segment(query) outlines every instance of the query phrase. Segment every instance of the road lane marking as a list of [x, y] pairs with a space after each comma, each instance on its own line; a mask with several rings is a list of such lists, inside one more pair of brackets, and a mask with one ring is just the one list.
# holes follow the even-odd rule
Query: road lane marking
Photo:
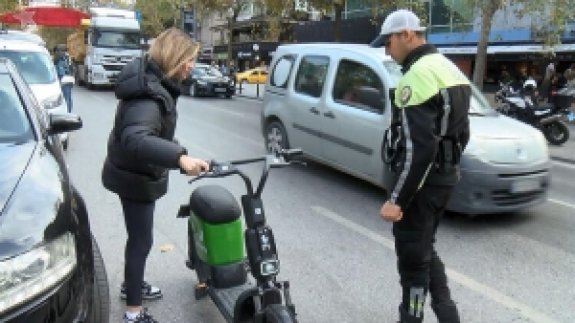
[[555, 160], [551, 163], [555, 166], [558, 166], [568, 168], [575, 169], [575, 165], [565, 162]]
[[551, 198], [549, 198], [548, 201], [549, 202], [561, 205], [567, 207], [575, 209], [575, 204], [570, 203], [555, 199]]
[[[545, 314], [534, 309], [500, 292], [473, 279], [446, 266], [446, 272], [449, 278], [455, 281], [471, 290], [484, 296], [499, 304], [504, 306], [519, 314], [525, 318], [534, 322], [547, 323], [555, 323], [559, 321], [551, 318]], [[382, 236], [375, 232], [353, 222], [321, 206], [312, 206], [311, 209], [318, 214], [351, 230], [395, 252], [394, 242]]]

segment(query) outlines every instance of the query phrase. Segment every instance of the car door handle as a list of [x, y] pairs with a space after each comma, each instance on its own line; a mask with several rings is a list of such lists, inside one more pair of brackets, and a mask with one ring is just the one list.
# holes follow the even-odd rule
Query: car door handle
[[309, 109], [309, 111], [314, 114], [319, 115], [319, 110], [317, 108], [313, 107]]
[[330, 118], [335, 119], [335, 114], [334, 116], [333, 112], [329, 111], [329, 112], [324, 113], [324, 116]]

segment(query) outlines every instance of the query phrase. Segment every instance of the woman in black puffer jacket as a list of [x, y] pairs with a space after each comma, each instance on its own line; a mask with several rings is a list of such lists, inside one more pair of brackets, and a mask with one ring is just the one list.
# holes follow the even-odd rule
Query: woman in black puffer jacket
[[124, 322], [157, 322], [142, 307], [142, 299], [157, 299], [163, 297], [160, 289], [145, 282], [143, 278], [146, 260], [153, 242], [152, 224], [155, 201], [167, 192], [168, 182], [168, 170], [179, 169], [189, 175], [196, 175], [208, 169], [208, 164], [203, 160], [189, 157], [185, 148], [174, 141], [174, 136], [177, 118], [176, 101], [179, 95], [179, 82], [187, 77], [200, 48], [188, 35], [176, 28], [171, 28], [160, 34], [143, 58], [134, 60], [125, 66], [119, 76], [115, 91], [116, 96], [120, 101], [118, 105], [113, 128], [108, 139], [108, 152], [104, 165], [102, 175], [103, 185], [109, 190], [119, 195], [123, 209], [128, 236], [125, 252], [124, 284], [121, 289], [121, 297], [126, 299], [127, 310], [124, 316]]

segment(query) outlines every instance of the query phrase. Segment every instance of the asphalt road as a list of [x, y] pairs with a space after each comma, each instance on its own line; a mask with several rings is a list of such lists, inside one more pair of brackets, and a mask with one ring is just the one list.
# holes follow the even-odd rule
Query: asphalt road
[[[309, 163], [307, 167], [299, 166], [273, 170], [263, 195], [268, 222], [274, 230], [282, 266], [279, 279], [289, 279], [300, 323], [358, 322], [367, 323], [395, 322], [399, 292], [391, 225], [380, 220], [377, 212], [383, 201], [381, 191], [376, 187], [321, 165]], [[437, 249], [446, 264], [454, 297], [458, 304], [463, 322], [575, 322], [573, 275], [575, 268], [575, 199], [574, 192], [575, 165], [554, 161], [549, 202], [534, 208], [514, 213], [475, 217], [451, 214], [444, 219], [438, 233]], [[123, 279], [123, 251], [126, 235], [118, 197], [101, 187], [100, 173], [117, 101], [111, 91], [92, 91], [74, 87], [74, 107], [85, 123], [83, 129], [72, 135], [67, 156], [73, 181], [85, 198], [90, 214], [92, 229], [99, 243], [106, 263], [112, 298], [112, 322], [119, 322], [124, 308], [119, 296], [119, 287]], [[155, 240], [146, 271], [146, 279], [164, 289], [164, 299], [144, 304], [160, 322], [194, 322], [220, 323], [225, 322], [208, 299], [197, 301], [192, 297], [196, 274], [185, 267], [187, 243], [185, 220], [175, 218], [179, 205], [185, 202], [193, 188], [201, 184], [188, 185], [186, 177], [173, 171], [168, 194], [157, 203], [154, 234]], [[242, 98], [224, 99], [183, 97], [179, 102], [179, 118], [177, 136], [193, 156], [223, 160], [257, 156], [264, 153], [260, 124], [261, 101]], [[237, 178], [205, 181], [224, 185], [237, 195], [243, 193], [243, 183]], [[432, 312], [426, 307], [426, 322], [436, 322]], [[259, 166], [248, 166], [248, 172], [254, 176], [259, 174]]]

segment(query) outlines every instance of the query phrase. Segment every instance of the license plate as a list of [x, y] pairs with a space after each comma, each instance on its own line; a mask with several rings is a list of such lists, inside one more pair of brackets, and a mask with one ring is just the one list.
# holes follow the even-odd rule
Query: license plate
[[574, 112], [570, 112], [567, 114], [567, 118], [569, 122], [575, 121], [575, 114]]
[[215, 92], [222, 93], [227, 91], [227, 89], [223, 88], [215, 88]]
[[522, 193], [527, 192], [536, 191], [540, 189], [540, 182], [537, 180], [518, 180], [520, 181], [516, 181], [511, 184], [511, 193]]

